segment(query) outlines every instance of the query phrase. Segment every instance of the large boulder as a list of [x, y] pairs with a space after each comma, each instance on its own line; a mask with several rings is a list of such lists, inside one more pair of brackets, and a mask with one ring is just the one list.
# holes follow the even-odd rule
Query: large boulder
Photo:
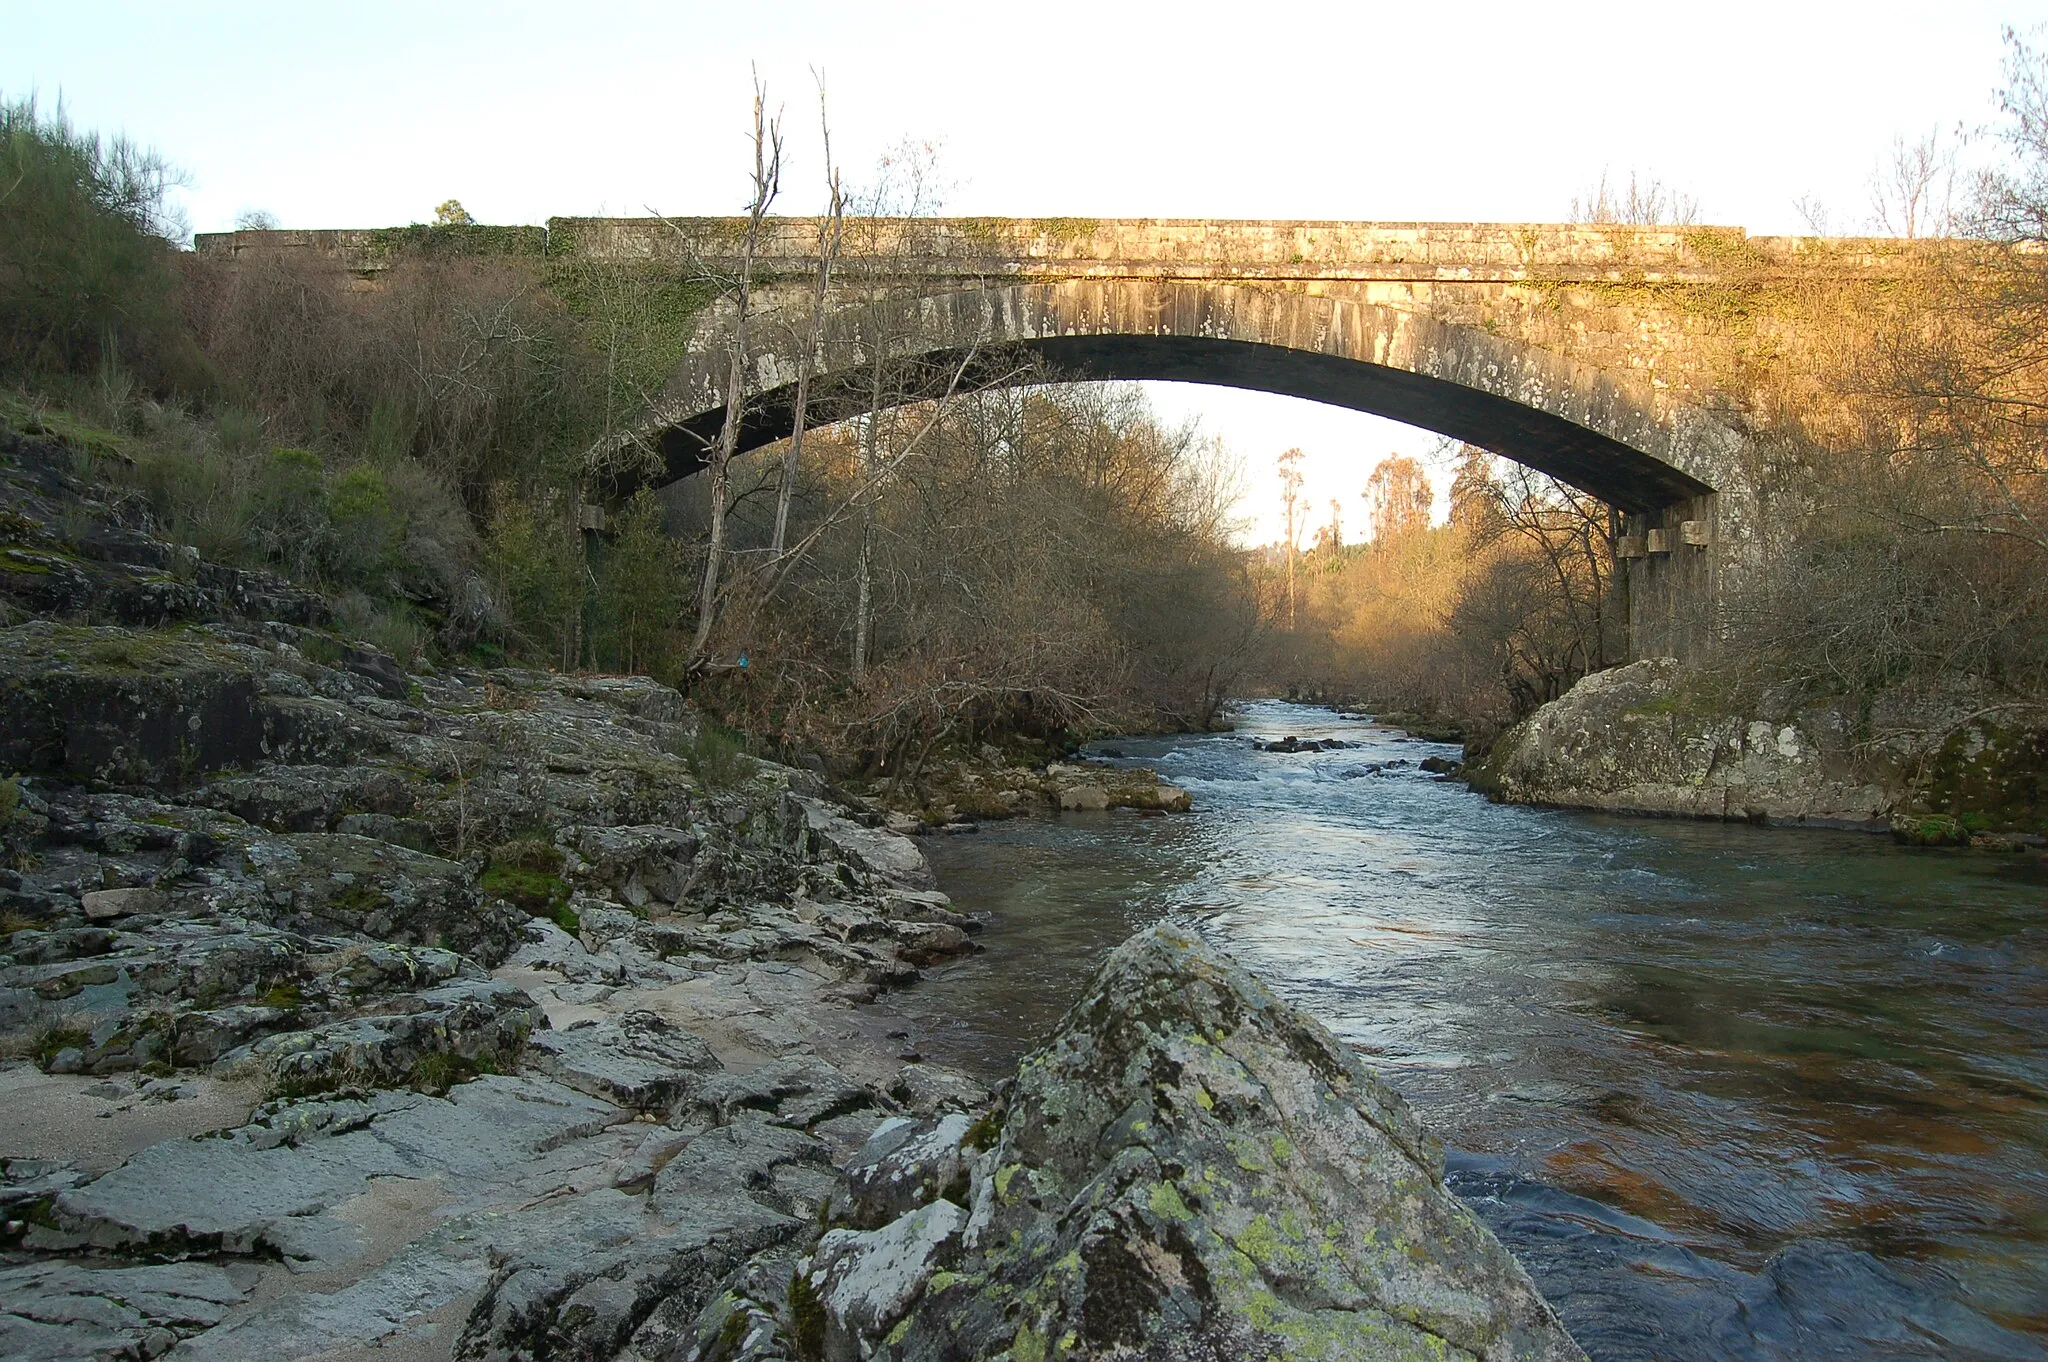
[[[1407, 1359], [1583, 1359], [1522, 1268], [1444, 1185], [1442, 1153], [1401, 1100], [1328, 1031], [1184, 928], [1168, 924], [1139, 934], [1113, 954], [1051, 1040], [1022, 1063], [997, 1142], [977, 1174], [973, 1205], [956, 1247], [924, 1234], [919, 1253], [896, 1255], [927, 1286], [914, 1304], [866, 1271], [857, 1311], [828, 1320], [831, 1339], [850, 1329], [872, 1356], [903, 1359], [1034, 1358], [1260, 1359], [1284, 1357]], [[814, 1284], [829, 1311], [847, 1284], [821, 1269]]]
[[1739, 714], [1732, 699], [1706, 693], [1701, 680], [1672, 659], [1650, 659], [1590, 675], [1501, 737], [1472, 776], [1474, 785], [1506, 802], [1653, 814], [1833, 826], [1883, 826], [1896, 797], [1852, 761], [1846, 719], [1825, 705], [1788, 712], [1782, 703], [1762, 706], [1769, 713]]

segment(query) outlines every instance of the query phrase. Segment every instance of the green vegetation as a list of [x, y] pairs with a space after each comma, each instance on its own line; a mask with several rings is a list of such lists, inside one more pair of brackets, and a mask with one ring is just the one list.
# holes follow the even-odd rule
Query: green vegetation
[[37, 1066], [46, 1071], [57, 1055], [67, 1049], [85, 1049], [91, 1046], [91, 1037], [86, 1031], [71, 1027], [55, 1025], [39, 1028], [32, 1037], [30, 1051]]
[[[165, 196], [177, 173], [157, 154], [79, 131], [27, 100], [0, 109], [0, 424], [75, 452], [83, 474], [124, 485], [145, 498], [165, 536], [227, 566], [271, 569], [330, 597], [340, 629], [409, 662], [477, 647], [525, 663], [678, 672], [648, 568], [676, 565], [675, 547], [649, 553], [646, 513], [627, 518], [628, 541], [591, 581], [573, 519], [581, 455], [597, 437], [635, 414], [685, 351], [693, 317], [714, 291], [651, 265], [619, 267], [546, 255], [544, 228], [475, 225], [454, 205], [441, 222], [371, 234], [371, 254], [386, 265], [378, 291], [353, 295], [319, 265], [278, 255], [229, 262], [181, 253]], [[48, 553], [6, 556], [8, 571], [49, 572]]]
[[570, 887], [559, 877], [565, 861], [561, 851], [549, 843], [535, 838], [504, 843], [493, 849], [491, 859], [478, 884], [484, 892], [505, 899], [533, 915], [547, 918], [574, 935], [580, 928], [580, 919], [569, 907]]
[[172, 248], [184, 229], [167, 211], [166, 191], [177, 179], [166, 160], [122, 138], [106, 139], [73, 128], [61, 109], [45, 114], [32, 97], [0, 105], [0, 272], [0, 368], [90, 374], [102, 368], [139, 370], [163, 381], [204, 381], [204, 366], [180, 322], [180, 285]]
[[456, 258], [543, 257], [547, 246], [547, 230], [538, 226], [498, 226], [462, 221], [373, 230], [369, 235], [369, 250], [373, 257], [386, 260], [401, 256]]
[[827, 1312], [806, 1274], [795, 1270], [791, 1275], [787, 1293], [791, 1343], [798, 1362], [819, 1362], [824, 1357], [827, 1322]]
[[961, 1141], [961, 1148], [984, 1152], [994, 1147], [1000, 1137], [1003, 1121], [999, 1111], [992, 1111], [979, 1116], [963, 1135]]
[[664, 532], [662, 512], [652, 492], [644, 489], [633, 497], [616, 519], [614, 531], [596, 562], [597, 606], [590, 651], [607, 670], [644, 673], [669, 682], [679, 679], [684, 641], [678, 625], [688, 585], [682, 546]]
[[501, 1067], [496, 1056], [486, 1051], [471, 1057], [457, 1052], [436, 1050], [424, 1053], [415, 1061], [407, 1078], [408, 1085], [418, 1091], [437, 1096], [444, 1095], [454, 1086], [479, 1076], [497, 1073]]
[[745, 735], [713, 720], [706, 719], [674, 745], [675, 754], [683, 757], [691, 772], [702, 786], [708, 790], [729, 789], [751, 777], [756, 769]]

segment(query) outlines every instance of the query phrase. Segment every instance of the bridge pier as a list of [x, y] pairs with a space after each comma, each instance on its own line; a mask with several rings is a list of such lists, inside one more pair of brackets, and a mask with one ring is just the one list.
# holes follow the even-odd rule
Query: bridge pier
[[1684, 661], [1700, 661], [1713, 649], [1718, 632], [1718, 598], [1720, 560], [1725, 551], [1718, 524], [1719, 496], [1707, 492], [1666, 505], [1652, 512], [1626, 514], [1616, 544], [1616, 574], [1626, 594], [1629, 660], [1672, 656]]

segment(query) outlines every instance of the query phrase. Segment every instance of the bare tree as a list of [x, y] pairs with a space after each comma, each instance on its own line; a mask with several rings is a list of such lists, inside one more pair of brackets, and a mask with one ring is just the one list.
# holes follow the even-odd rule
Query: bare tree
[[1284, 552], [1286, 567], [1287, 624], [1290, 629], [1295, 628], [1297, 607], [1295, 568], [1298, 554], [1298, 536], [1297, 513], [1304, 479], [1299, 467], [1304, 456], [1300, 448], [1292, 448], [1279, 455], [1276, 461], [1279, 473], [1285, 528]]
[[830, 128], [823, 77], [817, 76], [825, 182], [827, 190], [826, 211], [819, 224], [817, 239], [818, 258], [806, 334], [800, 347], [791, 437], [783, 461], [770, 548], [771, 568], [784, 556], [790, 507], [801, 459], [808, 414], [810, 385], [819, 360], [833, 268], [843, 240], [845, 203], [839, 172], [832, 158]]
[[[882, 157], [875, 181], [862, 197], [858, 222], [861, 237], [854, 259], [856, 305], [864, 311], [862, 331], [865, 339], [859, 429], [860, 490], [854, 509], [860, 528], [860, 547], [854, 567], [856, 589], [850, 662], [851, 680], [858, 687], [866, 678], [874, 631], [875, 495], [923, 434], [902, 445], [905, 399], [930, 380], [923, 363], [900, 353], [913, 338], [899, 333], [918, 322], [901, 308], [901, 272], [925, 243], [924, 226], [940, 204], [943, 190], [936, 173], [937, 151], [932, 143], [905, 142]], [[967, 368], [963, 362], [935, 397], [942, 408], [956, 393]]]
[[1937, 129], [1911, 142], [1896, 136], [1886, 159], [1880, 163], [1871, 180], [1871, 201], [1875, 225], [1883, 234], [1910, 239], [1951, 234], [1955, 223], [1954, 199], [1958, 169], [1958, 139], [1948, 139]]
[[720, 571], [725, 552], [728, 470], [738, 445], [746, 398], [748, 321], [752, 302], [753, 270], [764, 218], [779, 192], [783, 143], [779, 116], [770, 118], [767, 112], [766, 87], [756, 76], [751, 140], [753, 152], [752, 190], [739, 258], [734, 315], [728, 341], [729, 360], [725, 410], [718, 440], [708, 459], [710, 519], [705, 562], [698, 592], [696, 625], [689, 649], [690, 666], [702, 666], [717, 616]]

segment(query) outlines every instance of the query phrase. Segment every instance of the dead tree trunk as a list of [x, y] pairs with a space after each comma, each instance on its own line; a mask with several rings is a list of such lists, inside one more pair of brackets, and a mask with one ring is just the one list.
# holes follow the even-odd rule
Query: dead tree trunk
[[828, 119], [825, 115], [824, 88], [820, 81], [819, 97], [828, 199], [827, 212], [818, 229], [818, 259], [807, 334], [800, 355], [791, 437], [782, 468], [771, 541], [770, 568], [784, 556], [788, 519], [806, 429], [809, 388], [823, 340], [824, 321], [833, 265], [843, 236], [844, 198], [837, 169], [832, 161]]
[[755, 87], [753, 139], [754, 156], [753, 189], [740, 257], [736, 288], [736, 306], [730, 341], [725, 410], [719, 436], [708, 463], [710, 514], [706, 559], [698, 593], [696, 625], [689, 651], [690, 668], [702, 666], [717, 617], [719, 579], [725, 548], [728, 467], [736, 452], [743, 418], [747, 367], [747, 327], [752, 298], [752, 274], [764, 218], [778, 192], [782, 146], [780, 120], [766, 116], [764, 87], [757, 77]]

